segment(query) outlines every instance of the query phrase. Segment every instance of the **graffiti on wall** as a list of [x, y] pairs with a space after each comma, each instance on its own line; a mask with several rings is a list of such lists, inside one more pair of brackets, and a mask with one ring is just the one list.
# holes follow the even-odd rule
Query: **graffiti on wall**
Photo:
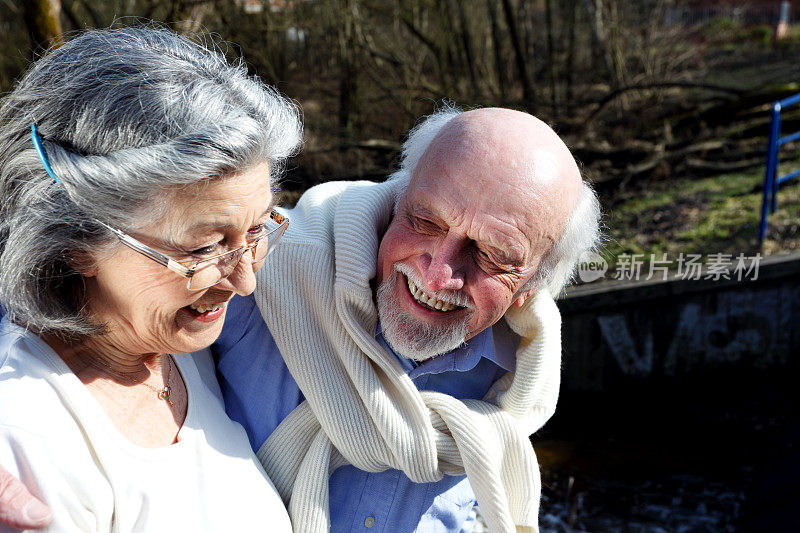
[[672, 376], [703, 368], [742, 364], [763, 368], [785, 364], [792, 348], [791, 330], [794, 324], [800, 323], [797, 303], [800, 299], [800, 286], [791, 290], [776, 288], [757, 290], [733, 290], [724, 292], [699, 294], [677, 304], [678, 308], [671, 314], [658, 309], [633, 307], [622, 312], [600, 315], [597, 319], [603, 340], [622, 372], [633, 377], [645, 377], [655, 373]]

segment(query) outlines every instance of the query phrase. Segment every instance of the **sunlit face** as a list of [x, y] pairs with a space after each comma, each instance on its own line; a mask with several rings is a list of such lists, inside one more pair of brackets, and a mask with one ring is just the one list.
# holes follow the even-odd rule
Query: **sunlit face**
[[[95, 258], [97, 268], [86, 277], [89, 310], [96, 320], [107, 323], [110, 332], [98, 340], [130, 354], [169, 353], [179, 354], [194, 351], [210, 345], [220, 333], [228, 302], [234, 294], [249, 295], [256, 287], [251, 253], [245, 253], [235, 271], [226, 279], [214, 286], [200, 291], [188, 291], [187, 279], [121, 244]], [[268, 219], [273, 202], [270, 188], [268, 166], [264, 163], [240, 174], [179, 190], [170, 195], [168, 212], [165, 218], [142, 227], [131, 235], [156, 250], [189, 266], [199, 260], [242, 246], [257, 236]]]
[[423, 359], [449, 351], [499, 320], [514, 301], [521, 304], [527, 296], [519, 291], [534, 274], [543, 256], [553, 244], [556, 230], [547, 201], [525, 176], [528, 166], [508, 161], [506, 152], [491, 146], [458, 152], [426, 153], [416, 170], [393, 219], [381, 242], [378, 257], [378, 308], [384, 334], [393, 348], [407, 357]]

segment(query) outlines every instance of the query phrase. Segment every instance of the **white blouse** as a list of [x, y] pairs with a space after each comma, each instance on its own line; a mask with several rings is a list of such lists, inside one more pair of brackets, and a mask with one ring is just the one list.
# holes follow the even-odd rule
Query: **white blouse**
[[173, 358], [184, 379], [188, 397], [187, 413], [176, 443], [162, 448], [144, 448], [133, 444], [119, 432], [96, 399], [43, 340], [4, 319], [0, 324], [0, 465], [22, 480], [31, 491], [50, 506], [55, 517], [47, 531], [70, 532], [80, 531], [103, 532], [181, 531], [204, 532], [252, 531], [291, 532], [289, 517], [280, 498], [251, 449], [244, 429], [226, 415], [207, 350]]

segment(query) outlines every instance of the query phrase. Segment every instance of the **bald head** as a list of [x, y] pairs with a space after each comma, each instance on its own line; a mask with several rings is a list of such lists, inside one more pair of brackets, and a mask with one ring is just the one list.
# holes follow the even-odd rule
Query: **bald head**
[[471, 146], [475, 148], [481, 146], [498, 151], [514, 154], [518, 158], [510, 164], [534, 159], [539, 155], [543, 155], [546, 160], [540, 170], [547, 175], [536, 176], [544, 180], [557, 177], [552, 175], [553, 167], [561, 168], [563, 172], [563, 184], [576, 188], [580, 183], [579, 170], [568, 148], [553, 130], [545, 123], [532, 115], [518, 111], [501, 108], [483, 108], [460, 113], [444, 124], [428, 146], [425, 152], [437, 151], [446, 144], [453, 148]]
[[506, 154], [510, 158], [505, 161], [512, 166], [528, 165], [531, 181], [562, 188], [564, 192], [576, 193], [580, 188], [581, 180], [579, 169], [567, 147], [554, 131], [545, 123], [532, 115], [514, 110], [499, 108], [484, 108], [465, 112], [457, 116], [443, 127], [437, 136], [443, 140], [447, 139], [458, 144], [475, 147], [483, 145], [489, 149]]

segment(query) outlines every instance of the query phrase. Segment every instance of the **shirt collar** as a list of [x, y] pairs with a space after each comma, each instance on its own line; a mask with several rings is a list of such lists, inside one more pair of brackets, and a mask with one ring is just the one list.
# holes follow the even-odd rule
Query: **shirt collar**
[[454, 350], [421, 362], [414, 361], [395, 352], [384, 338], [380, 322], [377, 323], [376, 338], [387, 350], [394, 355], [412, 379], [425, 374], [436, 374], [450, 371], [463, 372], [473, 370], [482, 357], [491, 361], [507, 371], [513, 371], [515, 364], [515, 350], [496, 349], [493, 328], [487, 328], [476, 335]]

